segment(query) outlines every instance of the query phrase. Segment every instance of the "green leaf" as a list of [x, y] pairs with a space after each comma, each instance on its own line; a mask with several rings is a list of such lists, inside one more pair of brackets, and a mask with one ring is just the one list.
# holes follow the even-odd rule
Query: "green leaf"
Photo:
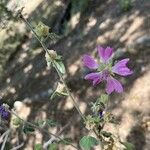
[[48, 150], [57, 150], [58, 148], [57, 149], [57, 144], [55, 143], [53, 143], [49, 145]]
[[93, 147], [99, 144], [99, 143], [96, 138], [95, 138], [91, 136], [84, 136], [80, 141], [79, 143], [81, 148], [84, 150], [89, 150]]
[[50, 98], [51, 100], [55, 98], [57, 96], [68, 96], [68, 93], [64, 91], [65, 92], [59, 92], [55, 91], [51, 96]]
[[135, 146], [131, 143], [129, 142], [121, 142], [121, 145], [122, 143], [125, 147], [125, 149], [123, 150], [135, 150]]
[[56, 92], [57, 95], [62, 96], [68, 96], [68, 93], [64, 91], [62, 92]]
[[108, 98], [109, 99], [107, 94], [102, 94], [100, 98], [100, 102], [103, 102], [101, 103], [106, 104], [108, 102]]
[[27, 124], [23, 126], [23, 131], [25, 134], [30, 133], [35, 131], [35, 130], [31, 125], [27, 125]]
[[37, 123], [38, 126], [41, 127], [47, 126], [54, 127], [58, 125], [58, 123], [52, 119], [48, 119], [44, 120], [38, 120]]
[[42, 150], [42, 145], [41, 144], [37, 144], [34, 146], [34, 150]]
[[62, 56], [58, 55], [57, 54], [56, 60], [62, 61], [60, 60], [62, 60]]
[[55, 61], [56, 66], [59, 71], [63, 74], [65, 74], [66, 70], [65, 71], [65, 67], [62, 61]]
[[104, 131], [102, 131], [101, 134], [106, 137], [110, 137], [112, 134], [112, 133]]
[[54, 127], [58, 125], [58, 122], [57, 122], [52, 119], [47, 119], [46, 122], [47, 125], [51, 127]]
[[57, 96], [57, 92], [55, 90], [55, 93], [54, 91], [50, 97], [51, 101], [53, 99]]

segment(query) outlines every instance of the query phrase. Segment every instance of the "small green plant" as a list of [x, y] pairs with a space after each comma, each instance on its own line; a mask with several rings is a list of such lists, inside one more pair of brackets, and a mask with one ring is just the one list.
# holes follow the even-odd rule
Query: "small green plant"
[[119, 0], [120, 6], [123, 11], [127, 11], [131, 9], [132, 5], [132, 0]]

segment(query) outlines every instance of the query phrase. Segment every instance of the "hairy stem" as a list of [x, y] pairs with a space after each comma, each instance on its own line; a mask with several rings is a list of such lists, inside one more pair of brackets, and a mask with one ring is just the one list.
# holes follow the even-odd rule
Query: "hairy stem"
[[[68, 94], [72, 101], [76, 109], [84, 121], [86, 120], [84, 115], [82, 113], [80, 109], [79, 108], [78, 104], [77, 104], [75, 99], [71, 93], [67, 85], [65, 80], [64, 79], [61, 73], [57, 67], [54, 61], [53, 62], [52, 58], [51, 61], [58, 74], [66, 89]], [[49, 56], [51, 58], [51, 57], [46, 46], [41, 40], [36, 33], [33, 28], [30, 24], [22, 15], [21, 13], [20, 16], [20, 17], [22, 20], [29, 28], [33, 33], [34, 35], [40, 43], [44, 50]]]
[[[70, 91], [70, 90], [67, 85], [65, 79], [64, 80], [63, 76], [57, 67], [57, 66], [51, 57], [51, 55], [50, 55], [46, 46], [41, 40], [36, 33], [33, 28], [27, 20], [28, 19], [25, 19], [22, 15], [21, 13], [20, 16], [20, 17], [22, 20], [28, 27], [33, 33], [34, 35], [40, 43], [44, 50], [49, 56], [51, 59], [51, 61], [60, 78], [64, 85], [68, 94], [72, 101], [74, 105], [74, 106], [78, 112], [80, 116], [81, 116], [84, 121], [86, 121], [86, 119], [84, 115], [81, 111], [74, 97]], [[99, 137], [95, 129], [93, 131], [99, 140]]]

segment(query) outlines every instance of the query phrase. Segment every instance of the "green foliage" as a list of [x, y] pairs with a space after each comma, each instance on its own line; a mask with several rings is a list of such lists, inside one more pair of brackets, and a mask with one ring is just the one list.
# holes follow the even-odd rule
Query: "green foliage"
[[40, 38], [47, 37], [49, 33], [49, 27], [44, 24], [41, 22], [40, 21], [36, 27], [35, 26], [35, 31], [36, 33]]
[[58, 150], [58, 145], [55, 143], [53, 143], [49, 145], [48, 150]]
[[8, 1], [6, 0], [1, 0], [0, 3], [0, 27], [2, 28], [6, 28], [6, 27], [8, 23], [8, 21], [16, 19], [15, 18], [13, 14], [7, 7], [7, 5]]
[[68, 96], [68, 93], [66, 92], [59, 92], [55, 91], [51, 96], [50, 98], [51, 100], [55, 98], [57, 96]]
[[54, 127], [58, 125], [58, 122], [57, 122], [52, 119], [47, 119], [46, 122], [47, 125], [51, 127]]
[[80, 140], [80, 144], [79, 142], [81, 148], [84, 150], [89, 150], [93, 147], [99, 144], [99, 143], [96, 138], [95, 138], [91, 136], [85, 136]]
[[64, 65], [62, 61], [61, 60], [57, 60], [56, 62], [55, 60], [55, 64], [58, 70], [59, 70], [61, 74], [65, 74], [66, 72], [65, 66]]
[[23, 129], [22, 129], [25, 134], [31, 133], [35, 131], [35, 130], [31, 125], [25, 124], [24, 123]]
[[42, 145], [41, 144], [37, 144], [34, 146], [34, 150], [42, 150]]
[[97, 100], [95, 103], [91, 103], [92, 106], [91, 109], [94, 113], [98, 113], [99, 111], [103, 111], [105, 109], [105, 105], [106, 105], [109, 99], [108, 95], [104, 94], [101, 94], [101, 95]]
[[19, 118], [14, 118], [12, 122], [14, 126], [20, 126], [22, 124], [22, 120]]
[[131, 9], [132, 5], [132, 0], [119, 0], [120, 6], [123, 11], [129, 11], [127, 10]]
[[101, 131], [101, 133], [103, 136], [108, 138], [109, 137], [113, 134], [112, 133], [105, 131]]
[[49, 127], [54, 127], [58, 125], [58, 123], [52, 119], [47, 119], [45, 120], [41, 120], [37, 121], [37, 125], [40, 127], [48, 126]]
[[109, 96], [106, 94], [101, 94], [99, 101], [100, 102], [104, 103], [102, 104], [107, 104], [108, 100], [109, 100]]
[[125, 149], [123, 150], [135, 150], [135, 146], [131, 143], [129, 142], [121, 142], [121, 145], [122, 143], [125, 147]]
[[88, 115], [86, 118], [86, 127], [89, 129], [94, 127], [95, 125], [100, 124], [100, 117], [98, 116], [94, 116]]
[[48, 50], [48, 53], [45, 54], [46, 59], [48, 67], [52, 66], [50, 65], [53, 64], [54, 69], [56, 66], [56, 68], [61, 74], [65, 74], [66, 72], [65, 66], [64, 65], [62, 61], [62, 59], [60, 55], [57, 55], [56, 51], [52, 50]]

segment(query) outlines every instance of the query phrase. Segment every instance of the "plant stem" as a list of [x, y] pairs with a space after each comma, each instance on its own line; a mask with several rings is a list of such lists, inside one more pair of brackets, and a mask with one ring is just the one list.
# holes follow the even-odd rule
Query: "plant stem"
[[5, 148], [6, 143], [11, 130], [12, 129], [8, 129], [6, 132], [6, 136], [5, 136], [1, 149], [2, 150], [6, 149]]
[[[44, 50], [49, 56], [53, 65], [57, 72], [67, 91], [67, 92], [73, 103], [76, 109], [84, 121], [86, 121], [86, 119], [84, 115], [84, 113], [83, 115], [74, 97], [70, 91], [64, 78], [63, 77], [63, 76], [57, 67], [57, 66], [51, 57], [51, 55], [50, 55], [48, 50], [46, 46], [41, 40], [34, 30], [32, 26], [30, 24], [22, 15], [21, 13], [20, 16], [20, 17], [22, 20], [28, 27], [33, 33], [34, 35], [40, 43]], [[98, 139], [99, 137], [95, 129], [93, 131], [97, 137]]]
[[26, 121], [19, 116], [18, 116], [14, 110], [11, 110], [10, 113], [18, 118], [23, 122], [26, 124], [27, 124], [39, 130], [40, 131], [41, 131], [47, 134], [51, 137], [51, 136], [56, 138], [62, 141], [65, 141], [66, 142], [73, 147], [78, 150], [81, 150], [75, 146], [67, 141], [59, 137], [59, 136], [47, 131], [47, 130], [44, 129], [38, 126], [37, 125], [30, 122]]
[[20, 17], [23, 21], [29, 28], [33, 33], [34, 35], [40, 43], [44, 50], [49, 56], [51, 59], [51, 61], [58, 74], [66, 89], [68, 94], [72, 101], [75, 107], [80, 115], [84, 121], [86, 121], [85, 116], [84, 116], [79, 108], [78, 104], [77, 104], [75, 99], [71, 93], [66, 83], [66, 82], [63, 77], [61, 73], [57, 67], [55, 63], [52, 59], [49, 53], [47, 48], [43, 42], [41, 40], [34, 30], [30, 24], [22, 15], [21, 13], [20, 16]]

